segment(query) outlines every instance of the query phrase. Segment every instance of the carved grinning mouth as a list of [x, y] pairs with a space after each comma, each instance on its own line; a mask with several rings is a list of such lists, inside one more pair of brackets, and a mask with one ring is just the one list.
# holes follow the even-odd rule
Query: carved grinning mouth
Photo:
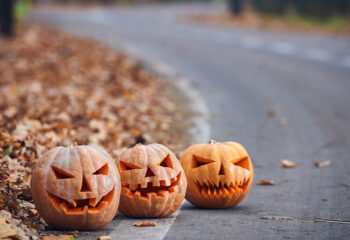
[[97, 204], [96, 202], [96, 198], [74, 200], [72, 204], [66, 200], [59, 197], [49, 192], [47, 192], [50, 200], [52, 204], [56, 209], [59, 212], [61, 208], [66, 214], [84, 214], [85, 212], [92, 213], [96, 213], [102, 211], [105, 207], [110, 205], [114, 197], [115, 186], [111, 191], [101, 198], [101, 199]]
[[162, 180], [160, 180], [159, 185], [161, 186], [154, 186], [153, 187], [152, 182], [148, 182], [146, 188], [141, 188], [141, 184], [135, 185], [133, 189], [132, 188], [131, 189], [129, 184], [126, 184], [122, 186], [127, 192], [126, 194], [130, 196], [130, 197], [134, 197], [134, 195], [137, 195], [141, 197], [149, 199], [150, 194], [157, 194], [157, 196], [159, 196], [164, 197], [166, 193], [167, 192], [171, 193], [175, 191], [175, 187], [180, 184], [181, 175], [181, 171], [175, 178], [171, 178], [171, 184], [168, 186], [166, 186], [166, 181]]
[[203, 183], [195, 182], [195, 185], [197, 190], [202, 196], [207, 197], [224, 197], [228, 195], [239, 194], [243, 192], [246, 188], [247, 187], [249, 178], [245, 180], [238, 184], [234, 185], [234, 183], [229, 184], [223, 183], [220, 180], [218, 185], [213, 184], [209, 183]]

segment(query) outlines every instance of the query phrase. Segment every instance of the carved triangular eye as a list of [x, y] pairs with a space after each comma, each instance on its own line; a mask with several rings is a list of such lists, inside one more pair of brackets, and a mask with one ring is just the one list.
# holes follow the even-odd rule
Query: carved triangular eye
[[249, 169], [249, 160], [247, 156], [239, 159], [236, 159], [230, 162], [233, 164], [237, 166], [239, 166], [245, 169]]
[[51, 168], [57, 180], [58, 179], [63, 179], [74, 178], [74, 175], [71, 174], [57, 167], [53, 166], [51, 166]]
[[201, 157], [194, 155], [193, 154], [192, 168], [197, 168], [202, 166], [205, 165], [215, 162], [216, 161], [212, 160]]
[[120, 171], [123, 171], [136, 169], [140, 169], [142, 168], [133, 164], [122, 161], [119, 161], [119, 167]]
[[168, 167], [173, 169], [173, 167], [171, 159], [169, 154], [159, 162], [158, 165], [164, 167]]
[[109, 171], [109, 168], [107, 163], [93, 173], [93, 175], [100, 175], [100, 174], [104, 175], [108, 175]]

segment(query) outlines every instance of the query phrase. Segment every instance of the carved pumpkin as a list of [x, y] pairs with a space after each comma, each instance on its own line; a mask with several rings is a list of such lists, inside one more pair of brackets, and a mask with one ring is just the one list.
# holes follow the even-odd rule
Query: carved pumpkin
[[120, 172], [122, 185], [121, 196], [119, 211], [125, 215], [135, 217], [165, 217], [170, 215], [179, 208], [185, 196], [187, 185], [187, 181], [180, 163], [176, 157], [169, 149], [162, 145], [158, 144], [145, 145], [139, 144], [124, 152], [118, 161], [118, 167]]
[[121, 186], [119, 173], [114, 162], [108, 154], [102, 150], [87, 146], [78, 146], [74, 147], [57, 147], [46, 152], [38, 161], [34, 169], [31, 184], [31, 190], [34, 203], [39, 213], [46, 223], [54, 227], [62, 229], [87, 230], [93, 230], [101, 228], [110, 222], [116, 214], [119, 203]]
[[186, 199], [193, 204], [199, 207], [208, 208], [224, 208], [233, 206], [239, 204], [247, 194], [251, 187], [253, 180], [254, 173], [252, 164], [247, 152], [240, 143], [230, 142], [219, 143], [212, 140], [207, 144], [195, 144], [188, 148], [183, 154], [180, 160], [188, 180], [188, 189], [186, 195]]

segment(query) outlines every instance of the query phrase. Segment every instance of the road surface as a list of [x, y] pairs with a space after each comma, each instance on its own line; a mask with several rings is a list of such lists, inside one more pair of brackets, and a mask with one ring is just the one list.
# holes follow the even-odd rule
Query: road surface
[[[245, 200], [237, 207], [220, 210], [208, 210], [198, 209], [185, 202], [178, 214], [166, 219], [158, 220], [158, 228], [136, 228], [130, 226], [134, 219], [126, 219], [120, 215], [103, 231], [82, 235], [81, 239], [94, 239], [97, 235], [108, 234], [114, 239], [308, 239], [350, 239], [350, 224], [314, 222], [312, 217], [332, 219], [350, 220], [350, 160], [350, 38], [267, 31], [255, 31], [236, 28], [212, 27], [184, 21], [183, 15], [216, 8], [204, 5], [165, 5], [161, 6], [129, 8], [96, 8], [80, 9], [38, 8], [28, 17], [32, 21], [48, 24], [77, 35], [98, 40], [118, 49], [122, 48], [132, 52], [166, 64], [190, 81], [191, 85], [201, 94], [210, 112], [211, 138], [221, 141], [234, 140], [242, 143], [249, 152], [255, 168], [255, 179], [253, 187]], [[280, 159], [287, 159], [299, 163], [295, 169], [282, 169]], [[316, 169], [313, 162], [331, 160], [331, 166]], [[262, 179], [275, 181], [275, 186], [259, 186], [255, 184]], [[272, 220], [268, 216], [282, 216], [291, 220]]]

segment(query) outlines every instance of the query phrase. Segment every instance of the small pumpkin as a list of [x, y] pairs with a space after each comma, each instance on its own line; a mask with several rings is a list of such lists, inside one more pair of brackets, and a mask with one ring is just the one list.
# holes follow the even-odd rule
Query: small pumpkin
[[122, 185], [121, 196], [119, 211], [127, 216], [136, 217], [165, 217], [170, 215], [176, 211], [180, 206], [185, 196], [187, 185], [186, 177], [180, 163], [174, 154], [166, 147], [160, 144], [154, 144], [146, 145], [138, 144], [135, 146], [125, 151], [119, 159], [117, 164], [120, 172]]
[[61, 229], [86, 230], [93, 230], [100, 229], [111, 221], [115, 215], [117, 211], [119, 203], [121, 186], [119, 172], [118, 172], [114, 161], [107, 153], [100, 149], [88, 146], [74, 146], [70, 147], [57, 147], [50, 150], [40, 157], [34, 169], [31, 182], [31, 190], [34, 203], [39, 213], [46, 223], [54, 227]]
[[220, 143], [213, 140], [206, 144], [196, 144], [189, 147], [183, 154], [180, 160], [188, 180], [188, 189], [186, 195], [186, 199], [194, 205], [205, 208], [225, 208], [237, 205], [243, 200], [249, 191], [252, 185], [254, 173], [251, 161], [247, 152], [241, 144], [234, 142], [226, 142]]

